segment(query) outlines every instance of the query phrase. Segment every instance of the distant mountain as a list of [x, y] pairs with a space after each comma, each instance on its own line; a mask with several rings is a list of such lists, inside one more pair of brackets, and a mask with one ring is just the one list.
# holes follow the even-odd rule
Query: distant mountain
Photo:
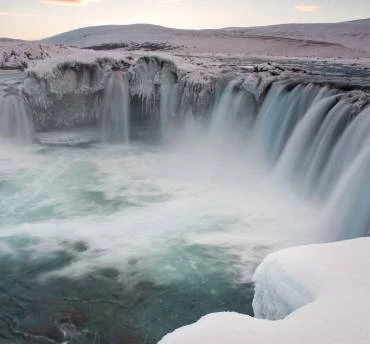
[[26, 42], [26, 41], [18, 39], [9, 38], [5, 37], [0, 37], [0, 42]]
[[179, 31], [187, 32], [187, 30], [178, 30], [155, 25], [145, 24], [136, 24], [132, 25], [110, 25], [100, 26], [81, 28], [64, 33], [42, 40], [43, 43], [61, 44], [77, 46], [78, 47], [84, 47], [102, 44], [124, 43], [130, 41], [141, 42], [172, 38]]
[[90, 46], [95, 48], [114, 47], [151, 46], [151, 44], [162, 44], [167, 47], [191, 52], [206, 53], [232, 53], [294, 55], [297, 51], [299, 56], [315, 56], [366, 57], [370, 56], [370, 19], [336, 23], [314, 24], [285, 24], [259, 27], [239, 28], [228, 28], [213, 30], [182, 30], [147, 24], [99, 26], [83, 28], [64, 33], [42, 40], [41, 43], [60, 44], [85, 48]]

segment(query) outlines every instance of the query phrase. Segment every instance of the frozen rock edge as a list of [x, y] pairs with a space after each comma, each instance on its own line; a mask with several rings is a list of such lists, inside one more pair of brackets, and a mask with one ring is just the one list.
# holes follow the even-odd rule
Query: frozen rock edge
[[235, 80], [234, 86], [248, 97], [251, 110], [255, 115], [271, 84], [280, 80], [286, 80], [293, 84], [312, 82], [306, 71], [293, 68], [282, 67], [274, 63], [266, 63], [237, 69], [224, 71], [210, 67], [199, 62], [167, 54], [138, 54], [99, 52], [88, 51], [38, 62], [34, 67], [27, 70], [25, 80], [20, 91], [30, 112], [36, 132], [84, 127], [96, 127], [101, 119], [102, 113], [101, 105], [108, 80], [115, 73], [126, 76], [129, 83], [130, 106], [133, 110], [131, 115], [139, 121], [144, 120], [153, 124], [160, 122], [161, 102], [169, 97], [175, 99], [171, 120], [179, 122], [184, 121], [185, 117], [206, 117], [210, 115], [216, 99], [220, 92], [230, 80]]
[[254, 275], [255, 293], [253, 307], [257, 318], [235, 313], [220, 313], [207, 315], [194, 324], [181, 328], [161, 339], [160, 344], [210, 343], [215, 344], [228, 343], [232, 344], [259, 343], [301, 343], [305, 344], [320, 343], [346, 344], [350, 343], [363, 344], [370, 342], [369, 316], [370, 302], [368, 295], [370, 288], [370, 277], [367, 272], [370, 261], [370, 237], [355, 240], [291, 248], [269, 255], [261, 264]]
[[67, 58], [57, 58], [41, 62], [33, 68], [26, 71], [26, 78], [24, 82], [23, 93], [26, 100], [32, 110], [32, 116], [37, 131], [68, 129], [84, 126], [94, 126], [100, 119], [101, 105], [107, 81], [112, 74], [117, 73], [128, 75], [131, 106], [139, 108], [136, 113], [150, 117], [157, 117], [160, 109], [159, 100], [161, 96], [161, 85], [168, 84], [176, 88], [178, 107], [184, 109], [192, 109], [193, 113], [201, 115], [205, 113], [209, 107], [213, 95], [215, 91], [215, 78], [209, 73], [205, 73], [180, 60], [176, 61], [167, 57], [150, 55], [144, 56], [135, 56], [120, 54], [95, 54], [91, 52], [72, 55]]

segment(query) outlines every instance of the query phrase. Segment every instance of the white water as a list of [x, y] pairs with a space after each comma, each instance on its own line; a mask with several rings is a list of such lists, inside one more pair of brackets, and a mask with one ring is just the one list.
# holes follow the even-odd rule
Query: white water
[[25, 105], [21, 96], [15, 93], [11, 94], [0, 95], [0, 137], [5, 138], [10, 138], [16, 141], [26, 143], [32, 141], [33, 137], [33, 125], [28, 114], [27, 113]]
[[[138, 258], [141, 265], [139, 278], [152, 279], [157, 283], [169, 283], [175, 279], [195, 279], [194, 270], [190, 276], [183, 275], [182, 266], [177, 266], [176, 255], [191, 245], [220, 248], [229, 254], [237, 254], [244, 263], [230, 268], [238, 271], [241, 279], [248, 281], [254, 268], [266, 252], [300, 241], [314, 210], [303, 205], [292, 196], [264, 182], [262, 172], [253, 168], [248, 161], [243, 161], [237, 152], [215, 143], [202, 142], [205, 146], [199, 150], [197, 145], [167, 149], [163, 148], [149, 149], [139, 146], [130, 148], [111, 146], [98, 146], [87, 149], [54, 148], [44, 151], [37, 148], [12, 150], [2, 153], [2, 167], [7, 166], [7, 174], [2, 176], [5, 184], [2, 194], [1, 221], [2, 225], [1, 238], [30, 237], [38, 239], [30, 248], [36, 257], [67, 248], [66, 243], [82, 241], [87, 244], [89, 250], [78, 255], [73, 263], [57, 273], [72, 277], [77, 277], [103, 267], [117, 267], [124, 276], [129, 272], [131, 259]], [[296, 211], [292, 217], [292, 206]]]
[[173, 117], [175, 117], [177, 97], [177, 87], [174, 79], [172, 75], [164, 75], [162, 77], [160, 89], [160, 126], [161, 134], [162, 138], [166, 139], [170, 136], [171, 132], [170, 122]]
[[[257, 120], [255, 135], [255, 149], [267, 164], [273, 175], [275, 182], [291, 189], [305, 200], [322, 208], [322, 214], [317, 220], [317, 227], [312, 229], [312, 239], [316, 241], [327, 241], [349, 239], [369, 234], [370, 219], [368, 212], [370, 205], [367, 195], [367, 186], [370, 180], [368, 164], [369, 155], [368, 108], [365, 108], [355, 119], [352, 103], [340, 99], [340, 95], [331, 90], [311, 86], [297, 86], [288, 93], [285, 85], [275, 85], [272, 89], [263, 106]], [[304, 106], [300, 104], [303, 100]]]
[[[237, 218], [238, 235], [236, 239], [229, 233], [226, 240], [236, 241], [220, 245], [234, 248], [242, 242], [251, 242], [256, 232], [271, 243], [276, 240], [287, 243], [341, 239], [365, 235], [368, 230], [368, 222], [366, 194], [358, 189], [367, 182], [368, 133], [363, 129], [368, 124], [366, 110], [352, 122], [351, 105], [340, 100], [335, 91], [310, 84], [291, 87], [281, 84], [273, 85], [254, 124], [246, 93], [239, 89], [239, 81], [232, 81], [225, 87], [216, 100], [209, 129], [198, 129], [196, 122], [184, 129], [190, 134], [170, 144], [172, 148], [158, 147], [148, 154], [145, 148], [131, 149], [106, 146], [86, 150], [89, 160], [81, 163], [81, 157], [66, 149], [61, 150], [62, 165], [71, 166], [71, 171], [53, 187], [53, 193], [46, 192], [45, 180], [39, 178], [47, 173], [53, 181], [66, 171], [59, 166], [58, 161], [48, 163], [44, 172], [38, 154], [30, 153], [26, 160], [35, 161], [36, 173], [31, 169], [15, 184], [20, 190], [4, 201], [8, 205], [2, 213], [3, 224], [8, 226], [36, 220], [53, 221], [57, 220], [61, 229], [48, 233], [52, 236], [65, 236], [74, 218], [78, 218], [79, 227], [100, 217], [105, 224], [97, 226], [114, 231], [116, 221], [126, 223], [128, 228], [136, 227], [136, 222], [140, 219], [140, 226], [147, 227], [141, 220], [158, 214], [153, 231], [145, 234], [149, 238], [148, 247], [152, 243], [151, 236], [165, 238], [171, 218], [181, 219], [187, 216], [178, 213], [183, 206], [190, 218], [176, 226], [180, 233], [201, 222], [200, 217], [220, 215], [215, 222], [206, 223], [204, 227], [213, 226], [224, 217]], [[130, 108], [127, 77], [115, 71], [108, 80], [102, 106], [102, 141], [128, 142], [130, 135]], [[160, 120], [163, 137], [170, 129], [171, 114], [176, 110], [174, 98], [176, 93], [174, 80], [170, 78], [161, 86]], [[138, 186], [142, 177], [149, 190], [155, 190], [152, 201], [142, 203], [135, 199], [132, 188]], [[95, 204], [90, 198], [80, 200], [80, 192], [91, 194], [89, 190], [84, 190], [85, 184], [88, 189], [92, 187], [103, 198]], [[122, 189], [125, 202], [114, 208], [110, 195]], [[183, 183], [197, 194], [195, 200], [175, 191], [184, 187]], [[297, 217], [279, 207], [289, 199], [287, 209], [304, 207], [305, 211], [297, 210]], [[303, 214], [314, 212], [317, 206], [323, 212], [308, 222]], [[258, 217], [270, 217], [272, 212], [271, 224], [265, 228]], [[110, 244], [127, 240], [117, 233], [110, 239]], [[15, 104], [16, 96], [9, 96], [7, 108], [24, 105]], [[43, 226], [37, 223], [36, 228], [26, 230], [34, 236]], [[251, 215], [251, 209], [261, 201], [261, 209], [255, 209], [259, 216]], [[94, 230], [79, 241], [91, 241], [94, 236]], [[301, 196], [301, 200], [282, 190], [280, 186]], [[248, 249], [244, 246], [238, 254], [244, 257]], [[11, 154], [4, 160], [12, 168]], [[304, 219], [304, 229], [294, 225]], [[81, 187], [81, 191], [74, 188], [75, 178]], [[246, 233], [244, 227], [251, 228], [254, 234]], [[140, 169], [132, 168], [131, 164], [142, 165]], [[341, 217], [336, 216], [337, 209], [341, 209]], [[357, 228], [349, 228], [353, 220]], [[140, 229], [140, 237], [148, 230]], [[43, 208], [52, 213], [43, 215]], [[211, 238], [219, 238], [213, 231]], [[110, 179], [118, 185], [110, 185]], [[136, 250], [144, 253], [144, 247]], [[351, 182], [356, 175], [357, 183]], [[157, 193], [161, 202], [157, 204]], [[114, 257], [113, 248], [109, 256]], [[248, 216], [254, 219], [250, 224]], [[134, 239], [135, 245], [141, 240]], [[272, 196], [273, 203], [268, 206]], [[107, 161], [110, 155], [115, 157]], [[40, 237], [49, 237], [43, 233]]]
[[114, 72], [109, 78], [106, 85], [101, 112], [101, 121], [102, 141], [107, 142], [115, 142], [128, 143], [130, 139], [130, 103], [128, 79], [126, 75], [118, 72]]

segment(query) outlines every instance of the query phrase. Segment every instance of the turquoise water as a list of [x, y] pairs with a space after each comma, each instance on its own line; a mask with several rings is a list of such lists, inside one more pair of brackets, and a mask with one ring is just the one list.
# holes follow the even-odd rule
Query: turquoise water
[[[294, 242], [290, 229], [304, 227], [305, 219], [312, 217], [312, 211], [267, 184], [263, 174], [245, 159], [242, 152], [234, 147], [213, 149], [202, 144], [171, 147], [147, 145], [87, 145], [79, 147], [52, 147], [37, 145], [22, 147], [4, 143], [0, 159], [0, 270], [1, 280], [0, 343], [61, 343], [67, 340], [71, 343], [155, 343], [164, 335], [183, 325], [190, 324], [209, 312], [232, 311], [252, 314], [253, 286], [250, 278], [258, 263], [270, 251]], [[292, 203], [295, 210], [292, 217]]]

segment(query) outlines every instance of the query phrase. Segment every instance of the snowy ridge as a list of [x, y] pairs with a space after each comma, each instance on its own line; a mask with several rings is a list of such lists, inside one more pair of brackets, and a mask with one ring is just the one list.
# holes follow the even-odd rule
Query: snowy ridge
[[292, 248], [268, 256], [262, 263], [255, 274], [256, 290], [254, 301], [254, 308], [257, 317], [267, 317], [267, 319], [284, 319], [277, 321], [268, 321], [234, 313], [222, 313], [207, 315], [195, 324], [183, 327], [164, 337], [160, 342], [161, 344], [210, 343], [216, 344], [227, 343], [236, 344], [253, 343], [257, 344], [276, 343], [309, 343], [346, 344], [350, 343], [363, 344], [370, 342], [370, 330], [367, 325], [370, 303], [368, 296], [370, 285], [370, 277], [366, 272], [370, 262], [369, 237], [350, 241], [319, 245]]

